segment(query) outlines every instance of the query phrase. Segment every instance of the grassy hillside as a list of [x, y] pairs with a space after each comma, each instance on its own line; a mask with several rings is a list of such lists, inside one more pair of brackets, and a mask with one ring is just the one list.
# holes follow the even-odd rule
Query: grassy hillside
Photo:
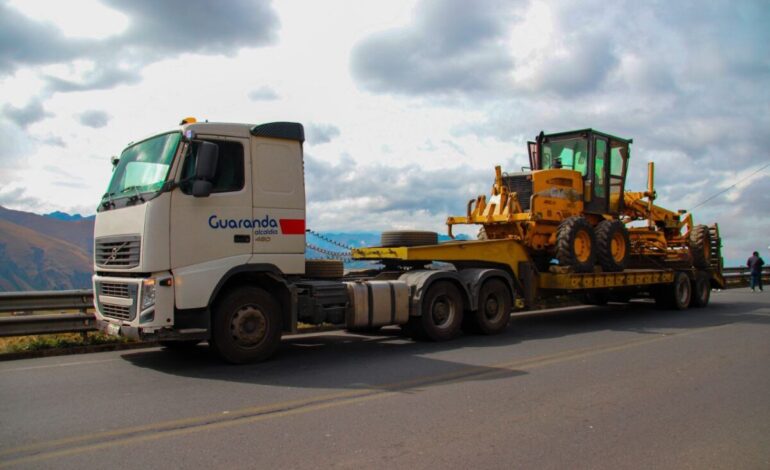
[[91, 255], [81, 247], [60, 239], [47, 236], [32, 229], [0, 219], [0, 291], [43, 290], [61, 290], [87, 288], [91, 285], [90, 279], [92, 272]]
[[27, 212], [11, 210], [0, 206], [0, 220], [4, 220], [19, 226], [28, 228], [38, 233], [67, 242], [84, 250], [90, 256], [93, 250], [93, 239], [94, 217], [66, 220], [56, 216], [45, 216]]

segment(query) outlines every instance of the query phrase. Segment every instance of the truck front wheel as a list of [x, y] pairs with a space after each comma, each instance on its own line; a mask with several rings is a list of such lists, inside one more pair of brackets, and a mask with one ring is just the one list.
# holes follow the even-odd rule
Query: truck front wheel
[[281, 337], [281, 312], [279, 304], [269, 293], [260, 288], [243, 286], [227, 292], [215, 307], [212, 322], [212, 347], [219, 356], [227, 362], [238, 364], [261, 361], [271, 356], [279, 345]]

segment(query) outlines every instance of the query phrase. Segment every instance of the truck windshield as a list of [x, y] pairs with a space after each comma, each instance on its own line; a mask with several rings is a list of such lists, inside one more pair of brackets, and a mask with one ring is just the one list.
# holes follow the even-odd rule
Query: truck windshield
[[543, 151], [542, 162], [542, 169], [558, 168], [571, 169], [580, 172], [584, 177], [587, 172], [587, 149], [588, 147], [586, 138], [579, 137], [560, 140], [555, 140], [543, 143], [542, 147]]
[[112, 199], [145, 192], [153, 192], [159, 190], [166, 179], [170, 166], [181, 138], [181, 133], [174, 132], [153, 137], [128, 147], [123, 151], [108, 188], [107, 193], [103, 196], [103, 200]]

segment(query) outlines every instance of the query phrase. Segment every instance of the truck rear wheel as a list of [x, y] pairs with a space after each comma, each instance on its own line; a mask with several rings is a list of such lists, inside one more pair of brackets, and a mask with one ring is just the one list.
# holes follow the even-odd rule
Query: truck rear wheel
[[707, 276], [698, 275], [693, 283], [693, 295], [691, 303], [692, 306], [698, 308], [702, 308], [707, 306], [710, 300], [711, 287], [710, 282]]
[[212, 322], [212, 346], [218, 355], [227, 362], [238, 364], [261, 361], [271, 356], [279, 345], [281, 337], [281, 311], [279, 303], [266, 291], [257, 287], [242, 286], [224, 294], [223, 298], [216, 305]]
[[630, 251], [630, 244], [628, 232], [624, 224], [618, 220], [605, 220], [596, 225], [596, 230], [597, 258], [604, 272], [618, 272], [623, 271], [626, 267]]
[[463, 303], [461, 295], [456, 286], [450, 282], [444, 281], [437, 281], [430, 286], [422, 301], [421, 317], [412, 317], [408, 326], [409, 333], [415, 339], [428, 339], [434, 341], [445, 341], [455, 338], [459, 333], [463, 320]]
[[434, 245], [438, 243], [438, 235], [436, 232], [424, 231], [387, 231], [381, 233], [381, 247], [388, 247]]
[[557, 230], [556, 255], [560, 266], [569, 266], [573, 268], [574, 272], [592, 272], [595, 263], [596, 255], [596, 244], [593, 228], [587, 220], [583, 217], [577, 216], [572, 216], [562, 221]]
[[509, 322], [512, 308], [512, 297], [508, 288], [504, 282], [498, 279], [488, 279], [482, 286], [479, 292], [479, 302], [478, 309], [465, 321], [469, 324], [471, 332], [478, 332], [487, 335], [491, 335], [500, 333], [505, 330]]

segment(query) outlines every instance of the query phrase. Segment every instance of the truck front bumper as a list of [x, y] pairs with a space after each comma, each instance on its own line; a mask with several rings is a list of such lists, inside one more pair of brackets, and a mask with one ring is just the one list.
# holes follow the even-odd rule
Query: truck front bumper
[[162, 272], [145, 278], [123, 277], [116, 275], [109, 276], [93, 275], [93, 288], [97, 327], [106, 334], [123, 336], [135, 339], [145, 339], [158, 336], [162, 330], [171, 330], [174, 325], [174, 290], [173, 279], [170, 273]]

